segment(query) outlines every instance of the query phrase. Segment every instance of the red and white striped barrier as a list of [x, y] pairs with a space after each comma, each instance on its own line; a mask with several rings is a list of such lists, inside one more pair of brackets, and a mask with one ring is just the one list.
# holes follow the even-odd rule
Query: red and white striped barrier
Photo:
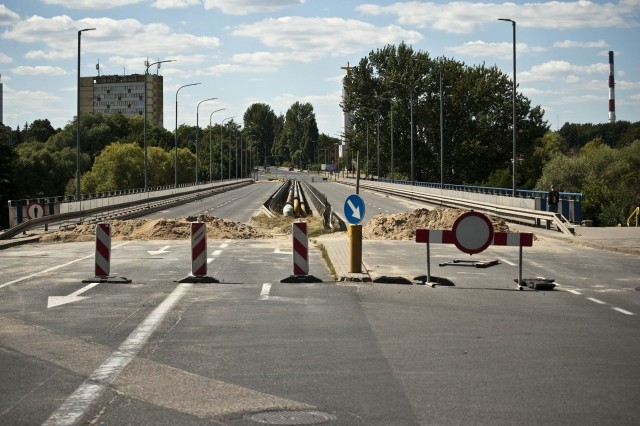
[[98, 223], [96, 226], [95, 240], [96, 244], [95, 253], [95, 276], [99, 278], [108, 278], [110, 271], [111, 247], [111, 229], [109, 223]]
[[293, 275], [282, 280], [283, 283], [297, 283], [302, 282], [311, 283], [322, 282], [321, 280], [309, 274], [308, 243], [307, 226], [307, 222], [300, 221], [292, 223], [293, 256]]
[[518, 277], [518, 288], [522, 289], [522, 246], [532, 247], [533, 243], [533, 233], [518, 233], [494, 232], [492, 224], [486, 216], [480, 213], [471, 211], [463, 214], [455, 221], [451, 230], [416, 229], [416, 243], [426, 243], [427, 253], [427, 268], [426, 283], [435, 284], [431, 283], [430, 268], [430, 243], [443, 244], [455, 244], [458, 249], [469, 254], [474, 254], [482, 252], [491, 244], [501, 246], [518, 246], [520, 250], [519, 254]]
[[95, 251], [95, 266], [94, 270], [95, 274], [95, 278], [89, 278], [81, 282], [85, 283], [93, 283], [97, 282], [102, 283], [131, 283], [132, 280], [122, 277], [116, 277], [110, 276], [111, 248], [111, 229], [109, 223], [97, 223], [95, 230], [95, 240], [96, 244]]
[[191, 222], [191, 253], [192, 265], [191, 272], [194, 277], [204, 277], [207, 273], [207, 246], [206, 237], [207, 233], [206, 228], [206, 223], [202, 222]]
[[187, 277], [177, 282], [181, 283], [218, 283], [219, 281], [207, 275], [207, 267], [208, 263], [207, 254], [207, 235], [206, 222], [191, 222], [190, 226], [191, 236], [191, 274]]
[[293, 251], [293, 275], [308, 275], [309, 271], [308, 252], [307, 222], [294, 222], [292, 225]]

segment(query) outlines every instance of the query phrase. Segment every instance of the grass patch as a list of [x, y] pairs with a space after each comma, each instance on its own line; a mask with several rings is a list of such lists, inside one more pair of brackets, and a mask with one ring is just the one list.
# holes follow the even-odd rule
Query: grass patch
[[331, 261], [327, 251], [323, 244], [316, 242], [314, 242], [317, 246], [320, 251], [321, 251], [323, 259], [329, 270], [333, 279], [337, 281], [339, 278]]

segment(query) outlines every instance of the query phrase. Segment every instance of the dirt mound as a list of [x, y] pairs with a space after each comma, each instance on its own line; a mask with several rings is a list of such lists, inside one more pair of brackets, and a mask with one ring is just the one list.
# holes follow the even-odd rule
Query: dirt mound
[[[439, 208], [434, 210], [422, 209], [417, 209], [412, 211], [395, 214], [379, 214], [373, 217], [363, 228], [363, 239], [376, 240], [411, 240], [415, 238], [415, 231], [419, 228], [425, 229], [442, 230], [451, 229], [456, 219], [467, 210], [448, 208]], [[506, 232], [510, 229], [504, 220], [500, 218], [487, 215], [493, 226], [495, 231]]]
[[[119, 240], [173, 240], [190, 238], [190, 223], [198, 220], [207, 223], [207, 237], [211, 239], [256, 239], [269, 238], [272, 236], [251, 226], [229, 220], [205, 215], [195, 217], [188, 217], [176, 219], [159, 219], [149, 220], [145, 219], [135, 220], [116, 220], [110, 221], [112, 239]], [[69, 231], [56, 231], [42, 235], [40, 241], [47, 242], [66, 242], [91, 241], [95, 239], [95, 224], [90, 224], [80, 225]]]

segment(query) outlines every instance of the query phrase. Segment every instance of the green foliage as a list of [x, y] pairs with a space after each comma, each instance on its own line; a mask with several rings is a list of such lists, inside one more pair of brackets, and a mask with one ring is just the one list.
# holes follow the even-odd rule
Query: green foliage
[[565, 123], [559, 131], [560, 135], [567, 141], [568, 147], [572, 150], [578, 150], [589, 141], [599, 138], [605, 144], [611, 147], [622, 147], [630, 145], [636, 140], [640, 139], [640, 122], [632, 123], [625, 121], [616, 121], [615, 123], [593, 124], [589, 123], [585, 124], [577, 124]]
[[243, 134], [250, 146], [258, 155], [261, 160], [260, 164], [273, 164], [277, 162], [269, 158], [272, 154], [272, 150], [276, 137], [275, 133], [277, 117], [269, 105], [258, 103], [254, 103], [245, 112], [243, 116], [243, 123], [244, 125]]
[[[497, 67], [469, 66], [451, 59], [444, 58], [432, 59], [426, 52], [414, 52], [410, 46], [403, 43], [397, 47], [389, 46], [370, 53], [368, 57], [361, 59], [357, 67], [352, 68], [344, 79], [345, 91], [343, 110], [351, 113], [352, 127], [346, 131], [351, 151], [360, 151], [361, 158], [366, 147], [366, 129], [372, 130], [380, 120], [380, 168], [382, 176], [390, 173], [391, 139], [393, 138], [394, 171], [409, 176], [413, 157], [416, 181], [440, 181], [440, 155], [444, 155], [444, 179], [446, 183], [480, 184], [496, 171], [510, 168], [513, 155], [512, 114], [512, 82]], [[536, 139], [543, 137], [548, 128], [541, 107], [533, 107], [525, 96], [518, 94], [516, 98], [516, 118], [518, 122], [517, 150], [525, 159], [531, 157]], [[376, 169], [377, 156], [370, 159], [372, 169]], [[536, 182], [522, 175], [520, 185], [527, 182]], [[442, 150], [440, 119], [441, 113], [443, 118], [442, 135]]]
[[301, 104], [300, 102], [295, 102], [286, 113], [283, 130], [273, 150], [278, 157], [289, 161], [298, 167], [305, 168], [310, 164], [315, 156], [314, 148], [319, 140], [319, 135], [313, 107], [310, 103]]
[[135, 144], [128, 144], [114, 143], [105, 148], [97, 157], [91, 170], [81, 176], [81, 193], [92, 193], [144, 187], [144, 183], [143, 150]]
[[612, 149], [598, 138], [587, 143], [578, 156], [570, 157], [559, 155], [555, 157], [544, 167], [543, 174], [537, 185], [538, 189], [546, 189], [554, 182], [562, 191], [573, 192], [582, 192], [584, 197], [582, 205], [583, 217], [594, 220], [597, 225], [604, 226], [615, 226], [625, 222], [628, 215], [640, 202], [640, 139], [621, 149]]

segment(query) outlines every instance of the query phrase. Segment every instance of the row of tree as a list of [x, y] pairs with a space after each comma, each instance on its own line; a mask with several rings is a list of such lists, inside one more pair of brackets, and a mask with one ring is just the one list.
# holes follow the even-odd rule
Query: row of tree
[[[318, 167], [320, 163], [337, 163], [340, 169], [354, 170], [356, 157], [360, 159], [360, 168], [366, 175], [431, 182], [507, 187], [511, 187], [513, 153], [512, 80], [495, 67], [472, 66], [444, 57], [432, 59], [426, 52], [416, 52], [409, 46], [401, 44], [373, 51], [348, 71], [344, 81], [343, 111], [347, 111], [351, 121], [341, 138], [345, 143], [342, 158], [337, 156], [340, 139], [319, 133], [312, 104], [295, 102], [284, 115], [276, 115], [270, 106], [262, 103], [252, 104], [243, 115], [242, 126], [233, 120], [199, 129], [194, 126], [180, 125], [176, 133], [151, 125], [147, 129], [148, 187], [188, 183], [244, 176], [255, 166], [290, 165], [302, 168]], [[622, 223], [625, 215], [640, 201], [639, 155], [640, 123], [566, 124], [557, 132], [550, 132], [542, 110], [518, 91], [516, 95], [517, 149], [517, 187], [524, 189], [546, 189], [552, 181], [564, 191], [584, 192], [583, 216], [603, 225]], [[0, 200], [48, 196], [75, 193], [76, 159], [76, 121], [69, 122], [63, 129], [56, 129], [44, 118], [0, 136], [4, 143], [0, 143]], [[143, 117], [128, 118], [121, 115], [82, 114], [80, 155], [81, 192], [86, 193], [144, 187]], [[0, 219], [5, 216], [6, 209], [0, 209]]]

